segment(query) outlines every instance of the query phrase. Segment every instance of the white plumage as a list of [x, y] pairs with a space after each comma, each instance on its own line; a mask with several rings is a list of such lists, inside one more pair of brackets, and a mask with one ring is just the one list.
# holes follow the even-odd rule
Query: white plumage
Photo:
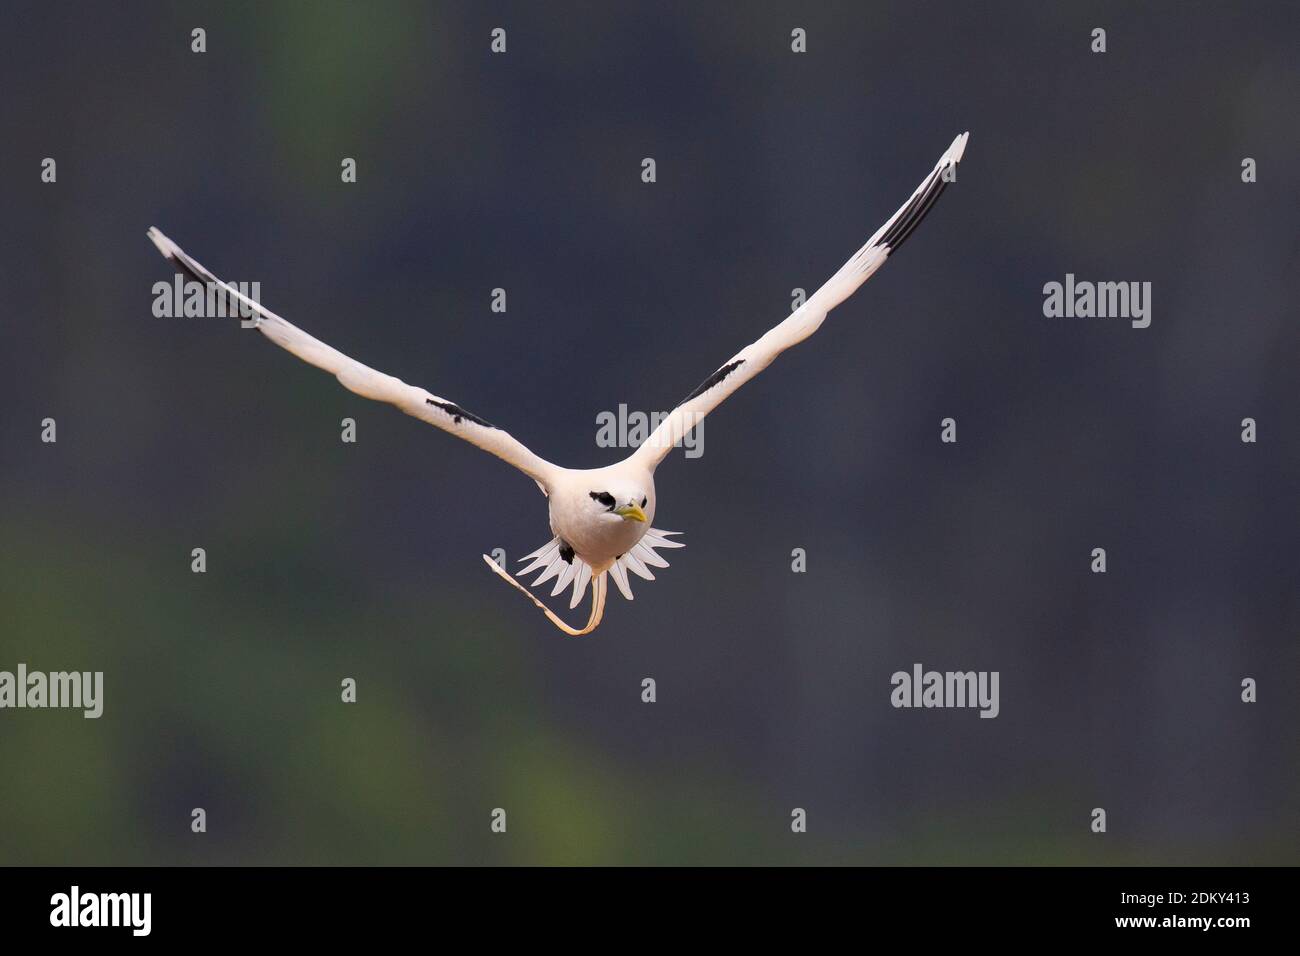
[[487, 566], [530, 599], [564, 632], [576, 636], [591, 632], [601, 621], [610, 577], [627, 600], [633, 599], [628, 572], [648, 581], [655, 580], [651, 568], [669, 567], [658, 551], [685, 546], [671, 537], [677, 533], [650, 527], [657, 509], [653, 473], [670, 450], [707, 414], [785, 351], [818, 330], [828, 312], [859, 288], [908, 237], [952, 178], [950, 171], [961, 160], [969, 134], [959, 135], [908, 200], [827, 282], [786, 319], [724, 363], [669, 414], [642, 445], [620, 463], [599, 469], [566, 469], [541, 458], [508, 434], [450, 401], [361, 364], [306, 333], [217, 278], [154, 227], [147, 233], [163, 255], [200, 282], [214, 284], [252, 309], [262, 334], [305, 361], [334, 374], [346, 388], [364, 397], [389, 403], [405, 412], [464, 439], [509, 463], [533, 479], [548, 499], [553, 539], [521, 560], [528, 562], [518, 577], [541, 571], [533, 587], [555, 580], [552, 597], [572, 586], [571, 609], [579, 604], [590, 584], [593, 594], [592, 611], [584, 628], [573, 629], [486, 554]]

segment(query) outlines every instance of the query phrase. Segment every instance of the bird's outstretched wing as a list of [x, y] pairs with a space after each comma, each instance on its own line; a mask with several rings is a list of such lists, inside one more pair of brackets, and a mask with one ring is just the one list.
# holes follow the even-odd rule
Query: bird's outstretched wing
[[216, 277], [156, 228], [149, 228], [148, 235], [165, 257], [200, 283], [214, 283], [254, 312], [257, 327], [266, 337], [308, 363], [331, 373], [349, 390], [366, 398], [389, 403], [409, 414], [455, 435], [500, 458], [531, 477], [546, 491], [547, 480], [558, 468], [535, 454], [505, 431], [466, 411], [455, 403], [359, 363], [301, 330]]
[[970, 133], [963, 133], [957, 137], [929, 174], [902, 207], [820, 288], [785, 320], [731, 358], [707, 378], [668, 415], [629, 459], [652, 471], [685, 434], [724, 400], [770, 364], [780, 353], [804, 340], [818, 329], [829, 311], [857, 290], [908, 237], [929, 211], [950, 180], [950, 172], [962, 157]]

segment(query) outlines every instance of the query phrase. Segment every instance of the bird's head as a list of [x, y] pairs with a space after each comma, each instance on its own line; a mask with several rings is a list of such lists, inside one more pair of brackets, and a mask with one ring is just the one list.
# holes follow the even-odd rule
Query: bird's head
[[589, 491], [589, 499], [592, 507], [598, 515], [607, 516], [606, 520], [645, 523], [649, 522], [653, 514], [653, 503], [651, 491], [639, 486], [635, 482], [610, 480], [603, 483], [602, 487]]

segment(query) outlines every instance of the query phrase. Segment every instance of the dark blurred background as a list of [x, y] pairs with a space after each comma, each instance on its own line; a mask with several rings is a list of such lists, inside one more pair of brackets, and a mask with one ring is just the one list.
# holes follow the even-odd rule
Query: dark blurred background
[[[3, 17], [3, 372], [0, 376], [0, 669], [104, 670], [104, 717], [65, 711], [0, 711], [0, 861], [7, 863], [1298, 863], [1297, 330], [1297, 28], [1295, 4], [650, 4], [206, 3], [85, 5], [6, 2]], [[816, 289], [906, 197], [957, 132], [972, 131], [958, 181], [900, 254], [824, 325], [707, 419], [701, 459], [674, 454], [658, 471], [659, 527], [684, 531], [688, 547], [628, 604], [616, 595], [595, 635], [568, 640], [484, 569], [478, 554], [499, 547], [513, 560], [549, 539], [544, 501], [526, 477], [432, 427], [361, 399], [259, 337], [218, 320], [153, 318], [152, 284], [173, 274], [144, 236], [156, 224], [222, 277], [260, 283], [265, 304], [356, 358], [464, 404], [555, 462], [590, 468], [622, 455], [595, 445], [598, 412], [667, 409], [730, 355], [788, 314], [792, 288]], [[891, 709], [889, 675], [914, 664], [1001, 672], [1001, 715]], [[1065, 277], [1152, 282], [1153, 321], [1043, 318], [1042, 285]], [[940, 444], [939, 421], [957, 418], [959, 443]], [[808, 810], [808, 834], [790, 833], [791, 808]], [[1109, 572], [1089, 573], [1092, 548], [1107, 548]], [[1089, 832], [1092, 807], [1108, 810], [1108, 833]], [[508, 810], [507, 835], [489, 832], [492, 808]], [[339, 442], [341, 418], [357, 419], [358, 443]], [[190, 833], [191, 808], [207, 809], [208, 833]], [[1259, 703], [1240, 702], [1242, 678], [1259, 681]], [[57, 419], [58, 444], [40, 443], [42, 418]], [[342, 678], [358, 680], [358, 703], [340, 703]], [[1258, 444], [1239, 441], [1245, 416], [1258, 420]], [[641, 703], [641, 678], [657, 680], [658, 703]], [[489, 311], [494, 287], [508, 290], [508, 313]], [[193, 547], [207, 549], [208, 573], [190, 572]], [[1090, 52], [1092, 28], [1106, 28], [1108, 53]], [[496, 26], [508, 30], [505, 56], [488, 50]], [[358, 182], [340, 182], [342, 158], [357, 159]], [[57, 159], [57, 184], [39, 181], [45, 156]], [[641, 158], [656, 158], [658, 182], [641, 182]], [[1258, 161], [1258, 183], [1240, 181], [1243, 157]], [[807, 549], [807, 573], [791, 573], [791, 549]], [[791, 53], [793, 28], [807, 29], [808, 53]], [[207, 53], [190, 52], [192, 28], [207, 30]]]

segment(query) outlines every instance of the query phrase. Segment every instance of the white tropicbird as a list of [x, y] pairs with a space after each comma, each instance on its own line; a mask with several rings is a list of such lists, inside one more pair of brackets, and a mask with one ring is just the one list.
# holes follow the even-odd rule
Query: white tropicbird
[[571, 609], [576, 607], [591, 582], [593, 597], [590, 619], [581, 630], [569, 626], [491, 558], [483, 554], [488, 567], [535, 603], [560, 630], [577, 637], [592, 632], [603, 618], [608, 576], [612, 578], [626, 599], [632, 600], [627, 571], [653, 581], [649, 567], [669, 566], [656, 550], [685, 546], [669, 537], [675, 533], [649, 527], [657, 510], [653, 472], [679, 440], [708, 413], [785, 351], [817, 331], [829, 311], [860, 287], [909, 236], [953, 177], [951, 171], [962, 158], [969, 134], [960, 134], [908, 200], [831, 278], [786, 319], [724, 363], [669, 413], [644, 443], [620, 463], [597, 469], [567, 469], [542, 459], [502, 429], [429, 392], [361, 364], [292, 325], [215, 276], [154, 227], [147, 234], [164, 256], [200, 282], [214, 284], [255, 312], [257, 326], [263, 334], [304, 361], [334, 374], [346, 388], [364, 397], [385, 402], [490, 452], [532, 477], [548, 500], [552, 541], [520, 560], [532, 562], [518, 576], [542, 570], [533, 587], [555, 576], [554, 597], [572, 583]]

